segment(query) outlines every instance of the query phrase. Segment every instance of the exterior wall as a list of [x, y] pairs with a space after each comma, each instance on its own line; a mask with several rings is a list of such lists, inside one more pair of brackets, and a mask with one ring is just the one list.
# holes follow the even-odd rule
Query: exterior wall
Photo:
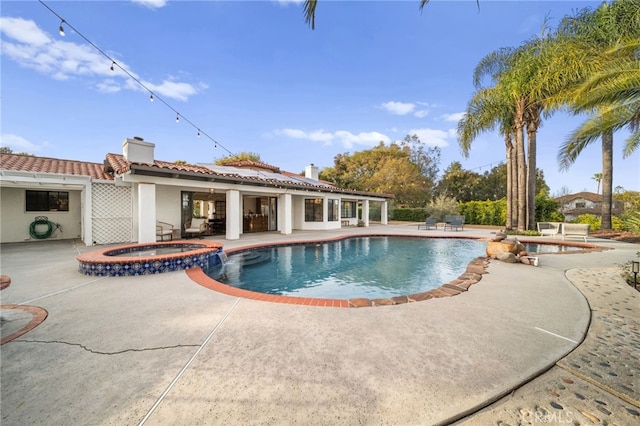
[[156, 242], [156, 185], [149, 183], [142, 183], [138, 185], [138, 192], [137, 203], [138, 209], [137, 222], [138, 226], [137, 243], [152, 243]]
[[[324, 196], [321, 194], [315, 194], [309, 193], [308, 195], [300, 196], [293, 196], [293, 228], [297, 230], [324, 230], [339, 229], [342, 225], [339, 217], [337, 221], [327, 221], [328, 216], [327, 212], [328, 204], [328, 199], [330, 198], [339, 200], [339, 197], [334, 195], [328, 196]], [[323, 210], [324, 222], [305, 222], [305, 200], [310, 198], [321, 198], [324, 200], [323, 205]]]
[[[594, 208], [597, 207], [597, 204], [589, 200], [582, 198], [576, 198], [578, 199], [574, 199], [569, 202], [565, 203], [562, 208], [565, 209], [570, 210], [578, 208]], [[578, 207], [576, 206], [580, 203], [584, 204], [583, 205], [582, 207]]]
[[181, 187], [171, 186], [166, 186], [156, 185], [156, 220], [168, 223], [174, 226], [174, 229], [180, 229], [181, 225]]
[[133, 213], [132, 190], [131, 186], [122, 186], [109, 183], [92, 183], [92, 232], [94, 244], [128, 243], [133, 241]]
[[[0, 243], [31, 241], [43, 241], [30, 237], [29, 228], [36, 216], [46, 216], [48, 220], [61, 225], [62, 230], [58, 229], [47, 239], [72, 239], [81, 238], [82, 232], [82, 219], [81, 190], [69, 190], [69, 212], [52, 211], [44, 212], [26, 212], [26, 187], [0, 187]], [[45, 185], [32, 188], [39, 190], [49, 190]], [[66, 189], [55, 188], [50, 190], [60, 190], [67, 191]]]

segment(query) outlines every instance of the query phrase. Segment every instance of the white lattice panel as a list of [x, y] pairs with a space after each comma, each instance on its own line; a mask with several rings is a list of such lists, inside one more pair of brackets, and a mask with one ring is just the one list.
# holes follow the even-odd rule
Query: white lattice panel
[[133, 225], [132, 193], [130, 187], [117, 186], [112, 184], [98, 183], [92, 183], [92, 226], [93, 240], [98, 244], [103, 244], [131, 242]]

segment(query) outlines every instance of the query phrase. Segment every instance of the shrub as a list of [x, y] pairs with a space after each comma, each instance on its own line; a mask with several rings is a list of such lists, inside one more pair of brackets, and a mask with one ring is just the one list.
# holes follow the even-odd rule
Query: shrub
[[427, 205], [426, 210], [426, 215], [429, 217], [433, 216], [442, 219], [447, 215], [454, 215], [458, 214], [459, 210], [459, 206], [455, 198], [449, 197], [443, 194], [437, 196]]
[[630, 212], [624, 212], [621, 218], [622, 224], [622, 230], [628, 231], [636, 233], [640, 233], [640, 211], [632, 211]]
[[425, 208], [394, 208], [392, 214], [392, 220], [403, 221], [422, 222], [426, 220], [427, 214]]
[[465, 216], [465, 223], [471, 224], [490, 225], [503, 226], [506, 222], [506, 200], [504, 199], [494, 201], [471, 201], [459, 204], [459, 213]]
[[[576, 220], [571, 222], [575, 223], [590, 224], [590, 231], [597, 231], [601, 229], [601, 218], [593, 214], [584, 214], [578, 216]], [[626, 224], [624, 221], [616, 216], [612, 216], [612, 227], [614, 231], [621, 231], [625, 230]]]
[[[621, 271], [621, 275], [625, 281], [629, 284], [633, 284], [634, 277], [631, 271], [632, 261], [630, 260], [621, 265], [619, 265]], [[640, 261], [640, 251], [636, 252], [636, 256]]]
[[512, 235], [533, 236], [539, 236], [542, 234], [537, 231], [533, 230], [526, 230], [522, 231], [514, 230], [507, 230], [504, 232], [508, 235]]
[[557, 202], [553, 199], [545, 195], [538, 195], [535, 200], [536, 204], [536, 212], [535, 214], [536, 222], [564, 222], [564, 215], [558, 211], [559, 206]]

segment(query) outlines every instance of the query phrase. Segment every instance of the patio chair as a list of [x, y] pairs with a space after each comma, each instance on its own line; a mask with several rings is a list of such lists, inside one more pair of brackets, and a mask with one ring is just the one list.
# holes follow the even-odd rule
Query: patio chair
[[156, 224], [156, 239], [160, 238], [160, 241], [164, 241], [165, 237], [169, 237], [170, 242], [173, 238], [173, 234], [174, 226], [170, 224], [165, 222], [157, 221]]
[[185, 223], [184, 227], [185, 229], [185, 237], [188, 238], [191, 236], [197, 235], [199, 238], [203, 238], [203, 236], [206, 232], [207, 226], [204, 218], [194, 218], [190, 221]]
[[537, 222], [537, 229], [541, 237], [550, 236], [554, 238], [560, 233], [561, 224], [557, 222]]
[[453, 230], [455, 229], [456, 231], [461, 229], [463, 230], [465, 219], [466, 218], [462, 215], [452, 215], [449, 217], [449, 221], [445, 224], [444, 230]]
[[438, 218], [432, 216], [427, 218], [424, 224], [420, 224], [418, 225], [418, 229], [420, 229], [424, 227], [424, 229], [428, 230], [432, 228], [437, 229]]

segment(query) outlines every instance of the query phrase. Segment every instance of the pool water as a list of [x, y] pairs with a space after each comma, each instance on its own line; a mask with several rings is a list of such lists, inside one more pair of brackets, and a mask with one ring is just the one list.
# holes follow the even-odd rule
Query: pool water
[[118, 251], [113, 254], [110, 253], [107, 255], [116, 257], [120, 256], [131, 257], [139, 256], [142, 257], [164, 255], [177, 253], [190, 252], [202, 247], [203, 246], [187, 245], [183, 245], [179, 246], [162, 246], [151, 248], [147, 247], [143, 247], [139, 249], [133, 249]]
[[528, 253], [558, 253], [582, 251], [584, 250], [584, 247], [579, 247], [567, 245], [553, 244], [543, 244], [533, 243], [527, 242], [529, 243], [524, 243], [525, 249]]
[[464, 239], [440, 239], [397, 237], [361, 237], [329, 242], [300, 245], [278, 246], [229, 254], [226, 262], [209, 269], [207, 273], [211, 278], [226, 284], [252, 291], [271, 294], [317, 298], [349, 299], [354, 298], [385, 298], [423, 292], [439, 287], [462, 274], [470, 261], [477, 257], [485, 255], [486, 242]]

